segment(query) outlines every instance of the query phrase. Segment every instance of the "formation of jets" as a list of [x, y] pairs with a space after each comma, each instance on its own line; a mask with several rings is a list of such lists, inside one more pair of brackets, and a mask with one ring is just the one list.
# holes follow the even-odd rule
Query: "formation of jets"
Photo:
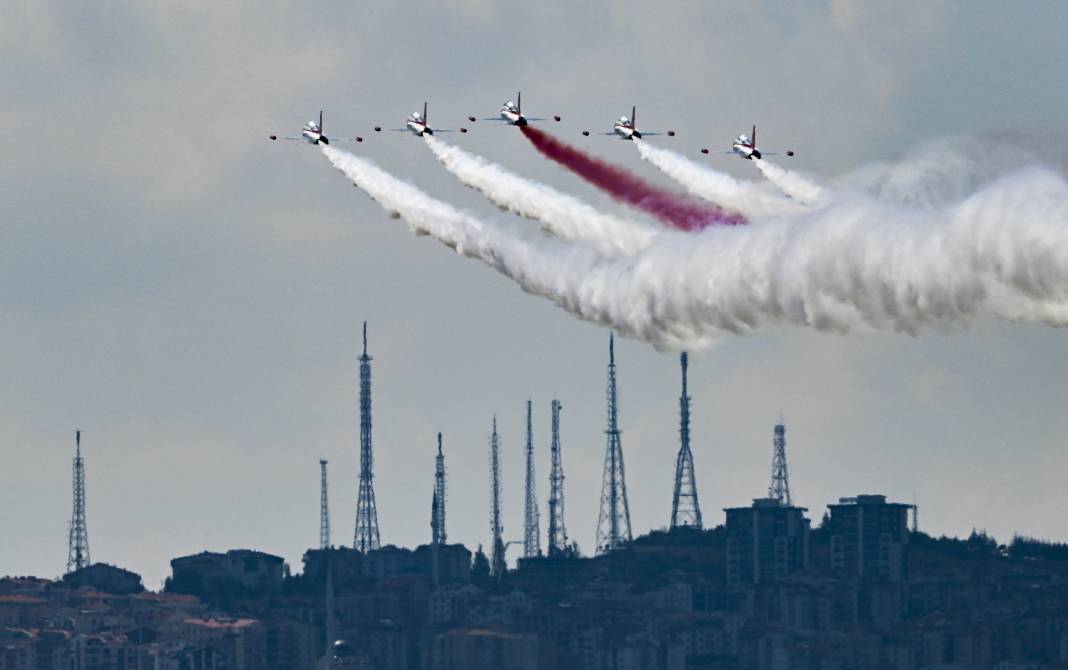
[[[699, 151], [704, 154], [731, 154], [749, 160], [760, 159], [765, 156], [777, 155], [794, 156], [794, 151], [771, 152], [760, 149], [756, 142], [756, 126], [754, 125], [750, 134], [739, 134], [729, 149], [721, 151], [703, 148]], [[611, 131], [596, 134], [631, 141], [657, 135], [676, 136], [675, 131], [653, 132], [638, 129], [636, 122], [636, 106], [632, 106], [630, 117], [623, 115], [612, 125]], [[549, 121], [550, 117], [534, 117], [525, 115], [522, 110], [521, 92], [514, 101], [509, 100], [502, 104], [496, 116], [482, 118], [483, 121], [496, 121], [515, 126], [526, 126], [532, 123]], [[428, 124], [428, 104], [424, 102], [423, 112], [416, 111], [409, 115], [403, 128], [386, 129], [393, 132], [408, 132], [420, 137], [442, 132], [468, 132], [468, 128], [448, 129], [433, 128]], [[323, 114], [321, 110], [318, 123], [313, 120], [304, 125], [300, 136], [279, 137], [274, 134], [269, 135], [269, 140], [304, 140], [311, 144], [330, 145], [331, 139], [326, 136], [323, 127]], [[334, 140], [363, 142], [363, 137], [357, 136], [350, 138], [334, 138]], [[479, 119], [473, 115], [466, 118], [474, 124]], [[552, 115], [551, 120], [561, 122], [560, 115]], [[382, 126], [374, 126], [374, 132], [383, 132]], [[583, 130], [582, 135], [587, 137], [591, 134], [589, 130]]]

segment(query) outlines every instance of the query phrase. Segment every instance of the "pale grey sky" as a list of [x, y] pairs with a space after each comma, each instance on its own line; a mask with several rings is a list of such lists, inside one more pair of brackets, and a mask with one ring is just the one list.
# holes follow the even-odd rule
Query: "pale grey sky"
[[[541, 503], [547, 495], [549, 400], [561, 398], [568, 528], [584, 550], [592, 550], [602, 463], [607, 335], [389, 219], [310, 147], [269, 143], [268, 132], [291, 133], [323, 107], [328, 131], [369, 136], [358, 151], [437, 196], [491, 219], [506, 216], [457, 183], [419, 142], [407, 136], [369, 137], [372, 124], [397, 125], [425, 99], [437, 124], [456, 125], [468, 114], [488, 115], [522, 87], [526, 110], [565, 116], [552, 130], [574, 140], [637, 104], [645, 124], [677, 129], [672, 145], [691, 154], [759, 123], [763, 143], [796, 148], [798, 168], [831, 177], [948, 133], [1063, 127], [1068, 91], [1062, 84], [1068, 5], [1032, 2], [1024, 12], [1000, 3], [660, 3], [502, 3], [456, 0], [412, 5], [193, 3], [164, 7], [133, 3], [15, 3], [0, 25], [2, 219], [0, 245], [0, 574], [58, 575], [64, 570], [74, 428], [83, 430], [92, 557], [141, 572], [157, 588], [172, 557], [205, 549], [256, 548], [284, 555], [297, 570], [302, 551], [318, 541], [318, 458], [330, 458], [334, 541], [352, 543], [357, 469], [357, 367], [359, 324], [369, 320], [375, 379], [376, 490], [383, 542], [410, 546], [428, 539], [435, 432], [444, 432], [449, 479], [448, 535], [473, 547], [488, 540], [487, 441], [491, 416], [498, 414], [503, 438], [506, 534], [520, 538], [524, 400], [534, 398]], [[915, 491], [925, 530], [960, 535], [980, 526], [1007, 540], [1013, 531], [1065, 540], [1068, 340], [1046, 327], [982, 324], [971, 331], [946, 335], [834, 337], [792, 330], [724, 340], [691, 364], [697, 482], [707, 522], [722, 522], [721, 510], [765, 493], [769, 478], [772, 423], [784, 414], [794, 495], [817, 519], [836, 497], [877, 491], [908, 502]], [[678, 360], [639, 342], [618, 343], [624, 448], [635, 533], [667, 525], [677, 436]], [[610, 210], [618, 206], [539, 156], [517, 133], [481, 127], [457, 140], [472, 151]], [[627, 143], [586, 141], [598, 154], [667, 184]], [[739, 177], [758, 178], [751, 164], [724, 158], [715, 164]]]

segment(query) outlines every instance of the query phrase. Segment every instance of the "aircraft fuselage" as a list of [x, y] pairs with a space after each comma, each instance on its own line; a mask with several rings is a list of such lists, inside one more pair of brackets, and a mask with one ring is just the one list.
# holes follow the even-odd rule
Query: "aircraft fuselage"
[[741, 157], [749, 160], [761, 158], [761, 152], [756, 147], [736, 142], [732, 146], [732, 151]]
[[512, 110], [505, 108], [500, 111], [500, 115], [501, 119], [513, 125], [520, 126], [524, 126], [528, 124], [527, 119], [522, 115]]
[[406, 128], [415, 135], [421, 137], [425, 135], [433, 135], [433, 130], [424, 123], [422, 123], [412, 120], [406, 121]]
[[305, 128], [302, 132], [302, 136], [311, 144], [320, 144], [329, 145], [329, 139], [318, 130]]

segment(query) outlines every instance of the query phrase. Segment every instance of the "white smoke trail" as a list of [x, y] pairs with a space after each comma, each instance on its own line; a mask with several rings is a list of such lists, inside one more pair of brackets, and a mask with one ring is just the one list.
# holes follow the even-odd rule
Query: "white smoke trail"
[[753, 182], [737, 179], [729, 175], [693, 161], [676, 152], [649, 144], [643, 140], [636, 140], [634, 143], [643, 159], [647, 161], [684, 187], [693, 195], [750, 217], [754, 217], [800, 210], [797, 204], [783, 198], [778, 194], [769, 193]]
[[756, 159], [752, 161], [767, 179], [781, 189], [783, 193], [804, 205], [811, 205], [819, 199], [823, 189], [798, 173], [786, 169], [765, 159]]
[[414, 230], [426, 232], [460, 252], [479, 259], [516, 281], [526, 291], [544, 296], [583, 319], [610, 326], [661, 348], [700, 348], [722, 333], [745, 333], [789, 325], [843, 333], [878, 329], [909, 333], [966, 326], [978, 319], [1039, 322], [1057, 326], [1068, 326], [1068, 185], [1060, 175], [1036, 167], [1007, 175], [955, 205], [931, 212], [880, 202], [863, 195], [850, 193], [809, 212], [767, 219], [758, 226], [709, 227], [697, 235], [661, 237], [635, 257], [604, 258], [585, 245], [570, 245], [544, 238], [526, 239], [497, 225], [481, 222], [397, 179], [364, 160], [327, 147], [323, 151], [338, 168], [389, 211], [398, 212]]
[[[628, 317], [631, 307], [620, 302], [612, 287], [630, 272], [633, 262], [629, 256], [612, 259], [601, 256], [586, 244], [566, 244], [554, 239], [528, 238], [520, 232], [480, 221], [444, 202], [434, 199], [414, 186], [395, 177], [367, 160], [324, 145], [322, 151], [335, 167], [375, 201], [391, 216], [402, 218], [414, 234], [431, 236], [458, 253], [479, 260], [515, 281], [526, 292], [545, 297], [576, 316], [595, 323], [617, 327], [624, 334], [646, 340], [661, 348], [684, 349], [702, 349], [711, 343], [711, 336], [691, 332], [680, 338], [668, 333], [642, 332], [629, 324], [639, 322], [640, 316]], [[584, 282], [579, 275], [584, 270], [590, 271], [589, 280]]]
[[542, 222], [546, 232], [566, 240], [587, 240], [603, 254], [610, 256], [635, 254], [648, 246], [659, 231], [650, 226], [602, 213], [583, 201], [540, 183], [523, 178], [498, 165], [427, 135], [425, 139], [428, 146], [442, 164], [465, 185], [478, 191], [502, 210]]
[[911, 150], [898, 162], [877, 162], [864, 165], [836, 181], [834, 188], [860, 189], [882, 200], [929, 209], [941, 207], [959, 200], [1000, 176], [1031, 166], [1043, 166], [1068, 175], [1068, 136], [1061, 132], [1041, 132], [1001, 131], [977, 136], [956, 136], [932, 139]]

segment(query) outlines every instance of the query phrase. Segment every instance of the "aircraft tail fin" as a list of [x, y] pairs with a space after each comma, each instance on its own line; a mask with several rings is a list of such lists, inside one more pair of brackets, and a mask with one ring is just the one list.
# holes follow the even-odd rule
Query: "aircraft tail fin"
[[632, 108], [631, 123], [633, 128], [637, 128], [636, 123], [636, 106], [632, 106]]
[[755, 149], [757, 145], [756, 138], [756, 126], [755, 123], [752, 127], [752, 132], [750, 137], [751, 147]]
[[522, 114], [521, 97], [521, 92], [517, 92], [517, 110], [520, 115]]
[[428, 124], [428, 105], [426, 101], [424, 102], [423, 119], [424, 124]]
[[320, 133], [324, 133], [323, 124], [323, 112], [324, 111], [320, 110], [319, 121], [319, 129]]

